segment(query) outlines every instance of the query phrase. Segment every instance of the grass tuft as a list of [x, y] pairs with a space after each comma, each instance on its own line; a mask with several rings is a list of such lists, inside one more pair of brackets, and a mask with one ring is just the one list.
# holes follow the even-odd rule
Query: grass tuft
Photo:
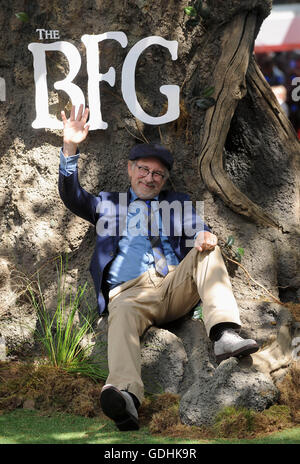
[[[50, 364], [65, 370], [70, 373], [79, 373], [96, 381], [100, 379], [106, 379], [108, 374], [107, 370], [102, 368], [99, 364], [92, 362], [89, 358], [91, 346], [84, 344], [84, 339], [87, 334], [93, 331], [92, 325], [97, 314], [92, 311], [84, 298], [87, 287], [87, 283], [75, 290], [66, 286], [67, 264], [67, 258], [64, 266], [61, 255], [57, 267], [57, 294], [56, 309], [52, 316], [50, 310], [46, 304], [45, 299], [38, 274], [36, 282], [28, 281], [26, 287], [30, 301], [37, 315], [39, 323], [39, 328], [37, 332], [38, 339], [43, 347]], [[87, 317], [79, 309], [84, 302], [87, 309]]]
[[50, 365], [29, 363], [11, 362], [0, 362], [0, 411], [11, 411], [17, 408], [22, 407], [26, 408], [26, 404], [31, 400], [32, 408], [46, 413], [63, 412], [89, 417], [93, 417], [101, 415], [100, 401], [100, 393], [104, 382], [95, 383], [94, 381], [88, 378], [68, 373], [66, 370]]
[[216, 437], [225, 437], [229, 436], [236, 438], [241, 438], [249, 434], [253, 431], [254, 421], [254, 412], [245, 408], [236, 408], [231, 406], [225, 408], [221, 411], [220, 411], [215, 420], [213, 427], [213, 432]]

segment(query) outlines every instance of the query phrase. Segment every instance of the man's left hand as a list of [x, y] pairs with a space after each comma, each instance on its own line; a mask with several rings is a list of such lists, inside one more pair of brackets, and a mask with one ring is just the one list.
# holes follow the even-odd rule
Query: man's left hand
[[197, 250], [201, 252], [204, 251], [210, 251], [214, 249], [218, 242], [218, 240], [217, 236], [208, 231], [204, 231], [199, 233], [195, 240], [194, 246]]

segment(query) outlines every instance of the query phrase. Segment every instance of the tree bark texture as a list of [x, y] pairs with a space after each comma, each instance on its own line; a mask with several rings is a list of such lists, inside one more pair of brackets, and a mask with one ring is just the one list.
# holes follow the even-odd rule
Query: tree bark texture
[[252, 13], [243, 13], [234, 17], [233, 21], [226, 25], [223, 31], [221, 47], [221, 56], [216, 66], [213, 79], [216, 84], [215, 91], [216, 105], [207, 110], [204, 125], [202, 141], [199, 151], [199, 169], [201, 177], [210, 191], [219, 195], [228, 206], [238, 213], [243, 214], [261, 223], [272, 226], [279, 226], [278, 221], [269, 213], [265, 212], [238, 189], [226, 174], [223, 165], [223, 151], [232, 118], [239, 100], [243, 98], [247, 91], [246, 82], [246, 75], [253, 48], [254, 33], [258, 16]]
[[299, 153], [299, 144], [295, 132], [261, 73], [252, 55], [255, 36], [257, 30], [258, 14], [254, 12], [244, 12], [235, 16], [233, 20], [224, 26], [222, 31], [221, 54], [213, 75], [213, 80], [216, 84], [215, 91], [216, 105], [207, 110], [203, 130], [203, 134], [199, 149], [198, 161], [200, 175], [208, 189], [222, 198], [225, 204], [238, 213], [244, 215], [261, 224], [268, 226], [285, 228], [280, 218], [276, 218], [271, 212], [265, 211], [240, 191], [228, 177], [224, 169], [223, 152], [231, 121], [240, 100], [249, 92], [252, 98], [260, 101], [260, 110], [266, 114], [271, 124], [277, 127], [277, 138], [283, 146], [287, 143], [289, 156], [296, 157]]
[[[45, 281], [50, 303], [55, 300], [54, 283], [57, 275], [52, 260], [61, 252], [69, 253], [70, 280], [75, 285], [90, 279], [88, 269], [93, 249], [94, 232], [89, 225], [66, 210], [58, 196], [57, 178], [62, 131], [34, 129], [30, 126], [35, 117], [35, 93], [32, 57], [27, 44], [39, 41], [36, 29], [59, 30], [61, 40], [72, 42], [81, 54], [82, 64], [74, 82], [80, 86], [87, 98], [86, 50], [80, 38], [85, 34], [98, 34], [110, 31], [123, 31], [128, 37], [128, 46], [124, 49], [115, 41], [105, 41], [99, 45], [100, 73], [106, 73], [111, 65], [116, 69], [116, 82], [114, 88], [103, 82], [100, 86], [102, 116], [109, 129], [102, 131], [91, 131], [86, 142], [80, 147], [79, 176], [82, 187], [96, 195], [100, 190], [125, 191], [128, 187], [126, 169], [129, 150], [135, 142], [159, 140], [173, 150], [175, 161], [170, 180], [171, 188], [189, 193], [193, 200], [204, 200], [205, 212], [204, 220], [218, 236], [222, 245], [231, 233], [246, 251], [243, 263], [258, 280], [278, 296], [295, 301], [300, 288], [299, 263], [299, 144], [294, 131], [257, 66], [253, 54], [253, 43], [263, 20], [270, 12], [271, 2], [266, 0], [214, 0], [203, 2], [207, 14], [199, 18], [198, 24], [192, 24], [184, 11], [186, 0], [106, 0], [34, 1], [17, 0], [0, 7], [0, 23], [2, 34], [0, 45], [0, 76], [6, 81], [6, 101], [0, 103], [0, 162], [2, 175], [0, 179], [1, 223], [1, 280], [0, 331], [8, 336], [12, 344], [24, 338], [21, 331], [17, 334], [10, 328], [20, 319], [15, 307], [20, 308], [24, 318], [32, 321], [32, 313], [23, 300], [17, 298], [13, 272], [18, 271], [33, 273], [40, 267], [47, 270]], [[136, 89], [140, 105], [154, 117], [166, 111], [166, 98], [158, 90], [162, 84], [176, 84], [180, 86], [180, 117], [174, 122], [159, 127], [142, 124], [129, 111], [121, 94], [121, 68], [127, 53], [138, 40], [154, 35], [178, 41], [178, 60], [172, 61], [168, 51], [160, 46], [148, 47], [138, 61], [136, 71]], [[61, 53], [48, 52], [47, 63], [50, 114], [60, 118], [61, 109], [71, 109], [67, 94], [54, 90], [53, 83], [64, 78], [68, 71], [68, 64]], [[259, 288], [249, 288], [241, 270], [234, 268], [232, 273], [235, 295], [243, 301], [263, 296]], [[215, 105], [204, 111], [193, 104], [209, 86], [214, 88]], [[244, 319], [246, 328], [257, 327], [261, 317], [260, 308], [250, 317], [245, 306]], [[30, 19], [24, 24], [15, 14], [24, 11]], [[277, 329], [274, 324], [263, 332], [262, 339]], [[92, 291], [90, 300], [95, 303]]]

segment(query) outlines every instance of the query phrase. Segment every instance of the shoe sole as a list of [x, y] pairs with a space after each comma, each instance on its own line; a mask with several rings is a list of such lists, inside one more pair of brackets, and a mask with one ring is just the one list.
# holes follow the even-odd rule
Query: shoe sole
[[139, 428], [138, 419], [129, 412], [126, 407], [126, 402], [122, 395], [118, 389], [114, 387], [109, 387], [103, 390], [100, 397], [100, 403], [104, 414], [115, 422], [117, 427], [121, 431], [138, 430]]
[[256, 343], [255, 345], [251, 344], [253, 345], [246, 346], [235, 351], [231, 353], [226, 353], [219, 355], [216, 356], [216, 360], [218, 364], [219, 363], [231, 357], [235, 357], [240, 358], [247, 356], [254, 353], [254, 352], [258, 351], [259, 347]]

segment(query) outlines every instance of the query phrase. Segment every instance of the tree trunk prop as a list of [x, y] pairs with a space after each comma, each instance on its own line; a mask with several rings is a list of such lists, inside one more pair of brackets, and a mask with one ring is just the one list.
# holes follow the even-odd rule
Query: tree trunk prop
[[200, 176], [209, 190], [217, 195], [235, 212], [246, 216], [259, 224], [271, 227], [283, 228], [280, 219], [275, 217], [272, 213], [265, 211], [251, 200], [235, 186], [224, 170], [223, 159], [224, 148], [232, 118], [239, 103], [248, 91], [251, 99], [258, 99], [261, 110], [278, 130], [277, 136], [281, 143], [285, 145], [291, 154], [297, 154], [299, 150], [299, 144], [294, 130], [279, 105], [275, 96], [263, 76], [252, 55], [258, 18], [256, 14], [251, 12], [238, 14], [232, 21], [225, 26], [222, 32], [222, 52], [213, 75], [213, 81], [215, 85], [215, 105], [207, 110], [204, 122], [203, 133], [198, 151], [198, 164]]

